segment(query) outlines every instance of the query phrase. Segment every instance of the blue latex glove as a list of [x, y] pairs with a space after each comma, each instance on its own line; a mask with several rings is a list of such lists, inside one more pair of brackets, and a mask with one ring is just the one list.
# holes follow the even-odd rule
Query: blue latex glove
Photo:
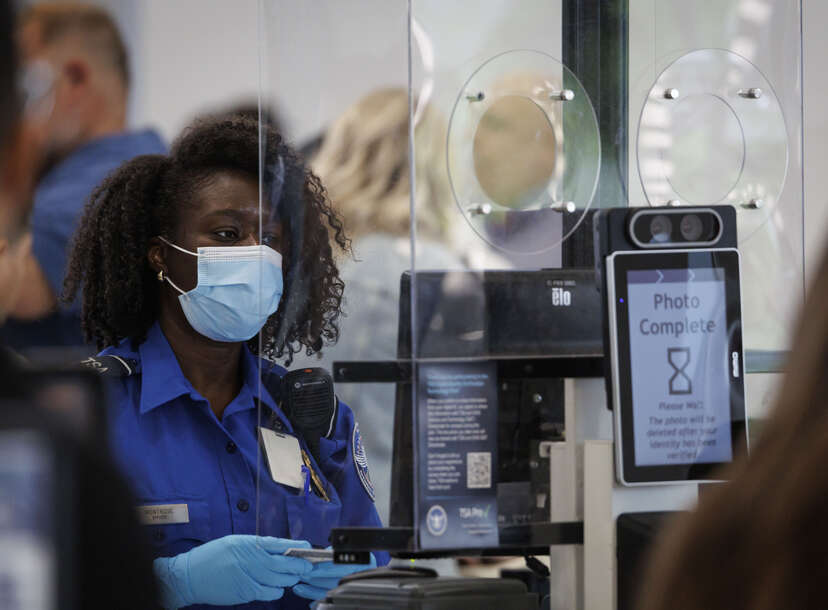
[[373, 554], [370, 554], [370, 564], [336, 564], [332, 562], [322, 562], [314, 564], [311, 571], [301, 576], [301, 583], [294, 586], [292, 590], [297, 595], [306, 599], [317, 600], [324, 598], [328, 591], [338, 586], [340, 579], [345, 576], [361, 571], [376, 568], [376, 560]]
[[208, 542], [189, 551], [170, 558], [157, 558], [154, 563], [154, 571], [160, 583], [164, 608], [175, 609], [195, 604], [224, 605], [240, 604], [255, 601], [272, 601], [282, 597], [285, 589], [298, 583], [301, 576], [310, 573], [313, 565], [305, 559], [282, 556], [287, 548], [310, 548], [308, 541], [303, 541], [248, 535], [229, 535]]

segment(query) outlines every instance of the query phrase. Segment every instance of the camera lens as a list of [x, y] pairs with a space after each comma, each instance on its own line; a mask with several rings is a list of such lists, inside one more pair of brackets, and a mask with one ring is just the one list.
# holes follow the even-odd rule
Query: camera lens
[[672, 224], [667, 215], [661, 214], [653, 217], [649, 226], [653, 242], [662, 243], [670, 240], [672, 229]]
[[693, 242], [698, 241], [702, 234], [703, 230], [703, 223], [700, 217], [694, 214], [689, 214], [684, 216], [683, 216], [680, 222], [680, 231], [682, 236], [686, 241]]

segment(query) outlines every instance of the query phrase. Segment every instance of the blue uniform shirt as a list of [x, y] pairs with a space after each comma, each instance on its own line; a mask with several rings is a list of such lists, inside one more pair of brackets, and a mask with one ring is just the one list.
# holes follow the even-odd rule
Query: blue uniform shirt
[[[144, 526], [159, 558], [177, 555], [209, 540], [232, 534], [255, 534], [310, 541], [315, 546], [326, 547], [332, 526], [377, 526], [381, 524], [367, 486], [363, 483], [353, 450], [355, 421], [351, 409], [339, 402], [335, 431], [330, 439], [320, 438], [320, 462], [315, 468], [326, 486], [330, 503], [313, 494], [274, 483], [258, 444], [259, 361], [245, 346], [242, 357], [243, 385], [237, 397], [228, 405], [219, 421], [208, 404], [184, 376], [167, 339], [156, 322], [137, 350], [128, 340], [102, 353], [138, 361], [138, 373], [114, 379], [112, 390], [111, 445], [140, 505], [187, 505], [188, 522]], [[278, 427], [291, 434], [293, 429], [262, 382], [261, 397], [263, 426], [274, 413]], [[307, 608], [309, 602], [287, 591], [278, 602], [245, 604], [239, 608]], [[262, 379], [271, 374], [282, 375], [285, 369], [262, 360]], [[376, 553], [378, 564], [388, 563], [387, 554]], [[257, 471], [259, 489], [257, 530]]]
[[[94, 189], [114, 170], [127, 160], [139, 155], [165, 153], [166, 149], [161, 139], [154, 131], [144, 130], [110, 135], [88, 142], [53, 167], [37, 185], [32, 213], [33, 253], [55, 295], [61, 296], [72, 236], [77, 228], [85, 205]], [[77, 301], [68, 307], [61, 306], [56, 312], [35, 321], [8, 320], [0, 332], [4, 344], [21, 351], [34, 347], [57, 346], [83, 346], [79, 312], [81, 304]]]

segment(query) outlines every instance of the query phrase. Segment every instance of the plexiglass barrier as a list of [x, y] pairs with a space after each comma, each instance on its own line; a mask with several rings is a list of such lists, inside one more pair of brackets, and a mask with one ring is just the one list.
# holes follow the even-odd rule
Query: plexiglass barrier
[[[420, 230], [430, 217], [426, 202], [415, 196], [414, 272], [402, 286], [410, 296], [410, 307], [402, 313], [411, 320], [402, 327], [400, 356], [411, 359], [413, 376], [409, 397], [399, 403], [398, 413], [410, 412], [413, 431], [411, 458], [412, 489], [396, 486], [391, 516], [404, 516], [416, 527], [422, 550], [536, 547], [553, 542], [537, 534], [541, 526], [552, 522], [553, 493], [550, 489], [550, 446], [565, 440], [563, 377], [555, 363], [567, 357], [587, 357], [600, 352], [600, 325], [594, 280], [587, 270], [560, 270], [564, 243], [580, 229], [586, 229], [589, 209], [618, 203], [596, 199], [602, 160], [600, 129], [594, 101], [577, 74], [564, 64], [564, 3], [546, 1], [524, 2], [519, 11], [509, 2], [458, 2], [412, 1], [412, 97], [445, 118], [446, 168], [440, 172], [451, 188], [444, 202], [452, 222], [441, 235]], [[443, 262], [428, 259], [437, 249], [452, 253]], [[414, 152], [423, 145], [422, 135], [414, 133]]]
[[[279, 532], [326, 547], [331, 527], [385, 524], [417, 530], [407, 550], [451, 551], [550, 543], [534, 534], [554, 521], [549, 452], [567, 439], [562, 377], [602, 374], [594, 365], [601, 356], [600, 303], [592, 273], [590, 210], [614, 206], [730, 203], [738, 208], [746, 346], [750, 350], [785, 350], [788, 325], [802, 298], [801, 62], [798, 3], [756, 0], [705, 3], [703, 11], [680, 2], [560, 2], [551, 0], [503, 1], [372, 0], [260, 1], [261, 117], [276, 111], [281, 124], [262, 121], [262, 206], [271, 205], [278, 189], [285, 277], [279, 340], [293, 346], [289, 381], [278, 386], [280, 404], [313, 404], [313, 413], [326, 412], [311, 390], [319, 366], [331, 371], [339, 401], [326, 429], [317, 421], [274, 420], [266, 404], [260, 410], [260, 421], [285, 428], [315, 427], [319, 442], [302, 446], [303, 487], [284, 503], [268, 501], [265, 489], [278, 484], [266, 459], [259, 461], [257, 517], [260, 533]], [[292, 151], [283, 179], [280, 157], [269, 152], [274, 127]], [[560, 268], [576, 259], [584, 268]]]
[[[300, 461], [288, 467], [298, 477], [287, 484], [291, 492], [282, 500], [273, 502], [266, 489], [285, 484], [264, 451], [256, 474], [260, 488], [257, 510], [258, 532], [309, 541], [315, 547], [328, 547], [332, 527], [376, 526], [389, 521], [395, 383], [336, 383], [334, 400], [329, 381], [317, 368], [335, 374], [334, 361], [391, 361], [396, 358], [401, 274], [411, 268], [410, 151], [409, 45], [408, 7], [405, 1], [364, 2], [263, 0], [259, 4], [260, 84], [261, 108], [279, 116], [280, 125], [262, 125], [263, 172], [267, 173], [266, 139], [275, 129], [294, 152], [305, 177], [283, 197], [293, 197], [290, 220], [284, 223], [286, 248], [284, 316], [296, 329], [293, 359], [279, 361], [292, 372], [278, 384], [280, 415], [275, 421], [267, 404], [260, 407], [262, 425], [276, 424], [275, 433], [298, 432]], [[425, 199], [441, 202], [442, 182], [424, 177]], [[415, 129], [426, 130], [440, 121], [423, 107]], [[440, 232], [448, 213], [436, 202], [430, 224]], [[432, 155], [444, 154], [444, 146], [435, 139], [422, 163], [430, 163]], [[271, 195], [263, 183], [263, 206]], [[279, 461], [278, 445], [274, 442], [274, 460]]]
[[[313, 2], [263, 1], [261, 7], [262, 108], [275, 104], [283, 121], [280, 129], [323, 185], [326, 202], [340, 219], [352, 250], [337, 252], [334, 266], [314, 275], [287, 267], [284, 316], [302, 317], [325, 282], [343, 282], [341, 303], [330, 293], [322, 331], [311, 322], [302, 329], [320, 342], [302, 346], [289, 365], [292, 371], [324, 367], [333, 373], [340, 403], [332, 436], [323, 438], [311, 464], [319, 469], [328, 500], [309, 489], [297, 490], [318, 512], [288, 507], [289, 533], [325, 545], [330, 525], [372, 525], [370, 512], [349, 505], [372, 496], [382, 523], [440, 532], [412, 543], [423, 548], [496, 548], [501, 528], [550, 522], [547, 443], [564, 438], [562, 381], [538, 363], [561, 355], [599, 355], [594, 281], [587, 271], [565, 274], [539, 270], [561, 267], [561, 244], [584, 224], [595, 199], [601, 161], [599, 126], [590, 96], [574, 73], [561, 63], [561, 3], [532, 0], [516, 11], [510, 3]], [[329, 246], [309, 237], [307, 216], [302, 224], [289, 220], [289, 265]], [[263, 534], [284, 518], [279, 507], [268, 506], [262, 492], [258, 508], [259, 527]], [[264, 462], [257, 475], [263, 489], [274, 481]], [[572, 311], [570, 325], [557, 323], [556, 310]], [[263, 205], [271, 197], [263, 184]], [[353, 482], [341, 490], [341, 476]], [[453, 27], [464, 19], [469, 28]]]
[[638, 162], [630, 165], [629, 205], [674, 205], [727, 203], [737, 207], [740, 251], [742, 258], [745, 349], [753, 353], [788, 349], [788, 335], [804, 296], [803, 263], [802, 100], [801, 2], [781, 0], [738, 0], [689, 4], [670, 0], [654, 7], [643, 2], [630, 2], [630, 134], [629, 145]]

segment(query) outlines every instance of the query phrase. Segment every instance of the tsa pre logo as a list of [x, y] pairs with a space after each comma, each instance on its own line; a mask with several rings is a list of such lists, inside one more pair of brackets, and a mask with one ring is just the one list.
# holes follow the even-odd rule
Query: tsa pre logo
[[358, 423], [354, 423], [352, 446], [353, 458], [355, 467], [360, 480], [362, 484], [372, 501], [375, 501], [375, 490], [371, 480], [369, 471], [366, 452], [361, 440]]
[[426, 526], [429, 533], [436, 537], [442, 536], [445, 532], [447, 528], [447, 514], [444, 508], [439, 505], [433, 505], [428, 511], [426, 517]]

